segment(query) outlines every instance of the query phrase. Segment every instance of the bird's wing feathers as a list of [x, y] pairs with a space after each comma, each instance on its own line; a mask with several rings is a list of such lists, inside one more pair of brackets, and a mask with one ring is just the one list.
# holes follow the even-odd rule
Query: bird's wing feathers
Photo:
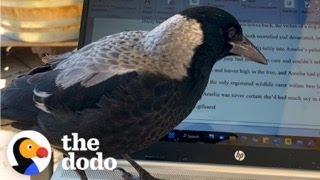
[[27, 73], [20, 75], [12, 81], [10, 85], [1, 91], [1, 117], [7, 119], [11, 121], [19, 121], [23, 123], [27, 123], [31, 124], [35, 121], [38, 114], [40, 110], [34, 106], [33, 97], [34, 96], [33, 91], [36, 85], [42, 78], [45, 74], [53, 69], [53, 64], [47, 64], [33, 69]]
[[[65, 134], [76, 132], [85, 137], [95, 137], [104, 142], [118, 140], [121, 141], [127, 138], [127, 131], [134, 125], [137, 134], [144, 133], [149, 130], [141, 124], [148, 124], [147, 121], [153, 121], [159, 119], [158, 116], [163, 116], [163, 118], [172, 118], [167, 114], [174, 109], [168, 109], [167, 104], [180, 102], [175, 100], [181, 91], [177, 90], [177, 86], [173, 81], [162, 76], [151, 74], [140, 74], [136, 72], [130, 72], [123, 74], [114, 76], [96, 85], [89, 87], [84, 87], [79, 84], [73, 86], [66, 89], [60, 89], [43, 101], [44, 105], [50, 113], [42, 113], [38, 118], [38, 123], [42, 130], [51, 137], [61, 137]], [[52, 144], [60, 145], [61, 141], [58, 139]], [[108, 147], [110, 151], [116, 147]], [[116, 130], [118, 136], [114, 136]]]
[[[27, 119], [34, 122], [36, 114], [42, 111], [49, 113], [45, 105], [45, 100], [54, 94], [63, 94], [67, 92], [71, 92], [70, 96], [74, 95], [75, 103], [83, 103], [77, 98], [81, 92], [77, 93], [76, 91], [64, 91], [65, 89], [80, 83], [84, 89], [98, 84], [118, 74], [122, 74], [135, 71], [136, 67], [132, 67], [143, 58], [143, 53], [139, 53], [139, 41], [145, 36], [146, 32], [135, 31], [121, 33], [105, 37], [93, 43], [86, 46], [78, 51], [57, 56], [47, 57], [47, 64], [43, 66], [35, 68], [28, 73], [20, 76], [8, 87], [2, 91], [1, 107], [2, 117], [5, 117], [23, 121]], [[23, 110], [29, 116], [21, 117], [15, 112], [20, 112]], [[21, 97], [19, 98], [12, 98], [14, 97]]]
[[43, 63], [44, 62], [46, 64], [55, 64], [60, 62], [68, 58], [73, 54], [77, 52], [77, 49], [74, 50], [70, 52], [67, 52], [62, 54], [56, 55], [49, 55], [45, 56], [41, 59]]
[[110, 91], [119, 88], [126, 87], [129, 81], [133, 81], [137, 74], [144, 74], [139, 72], [142, 63], [148, 58], [141, 50], [141, 39], [145, 36], [145, 32], [135, 31], [131, 31], [108, 36], [81, 49], [76, 53], [74, 53], [66, 59], [58, 64], [56, 68], [42, 76], [40, 81], [36, 85], [34, 91], [34, 99], [36, 106], [44, 112], [53, 114], [69, 112], [80, 112], [87, 109], [96, 108], [100, 99]]
[[128, 32], [124, 32], [105, 37], [100, 40], [82, 48], [78, 52], [73, 54], [57, 66], [56, 69], [61, 70], [56, 79], [56, 84], [65, 89], [77, 83], [81, 83], [82, 86], [89, 87], [97, 84], [115, 75], [135, 71], [140, 67], [136, 65], [144, 60], [145, 62], [147, 57], [144, 53], [142, 49], [141, 41], [147, 33], [143, 31], [130, 31]]

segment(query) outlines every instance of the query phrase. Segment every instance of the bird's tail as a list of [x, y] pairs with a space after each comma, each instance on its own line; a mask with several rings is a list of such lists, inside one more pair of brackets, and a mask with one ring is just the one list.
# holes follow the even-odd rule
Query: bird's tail
[[35, 105], [33, 98], [33, 91], [37, 82], [41, 80], [41, 78], [45, 73], [50, 71], [55, 68], [57, 64], [71, 56], [76, 50], [72, 52], [66, 53], [61, 55], [47, 56], [41, 60], [47, 64], [35, 68], [26, 74], [19, 76], [14, 80], [12, 82], [10, 86], [2, 90], [1, 91], [1, 125], [5, 125], [13, 123], [18, 124], [33, 124], [37, 121], [37, 117], [40, 111]]
[[13, 123], [31, 124], [35, 122], [37, 115], [39, 111], [35, 106], [33, 102], [33, 85], [27, 82], [29, 76], [22, 76], [13, 81], [11, 85], [5, 89], [1, 90], [1, 126]]

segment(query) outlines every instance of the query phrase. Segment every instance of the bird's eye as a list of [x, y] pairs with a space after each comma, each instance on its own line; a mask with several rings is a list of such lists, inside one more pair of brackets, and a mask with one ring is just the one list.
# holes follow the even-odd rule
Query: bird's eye
[[30, 150], [32, 148], [31, 144], [30, 146], [29, 144], [27, 148]]
[[237, 34], [237, 31], [235, 27], [231, 27], [228, 31], [228, 38], [231, 39], [235, 39]]

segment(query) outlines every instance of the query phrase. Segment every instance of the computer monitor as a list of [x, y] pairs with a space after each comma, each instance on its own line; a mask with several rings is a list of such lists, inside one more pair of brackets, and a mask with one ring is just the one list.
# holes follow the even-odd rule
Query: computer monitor
[[268, 59], [270, 65], [266, 66], [248, 62], [243, 57], [227, 57], [215, 64], [207, 87], [202, 97], [191, 114], [179, 125], [171, 131], [158, 143], [134, 155], [137, 159], [181, 162], [230, 164], [292, 168], [320, 170], [320, 5], [320, 0], [171, 0], [85, 0], [79, 44], [80, 48], [104, 36], [124, 31], [137, 30], [151, 30], [169, 17], [184, 9], [195, 6], [214, 6], [225, 10], [234, 15], [242, 25], [244, 34], [255, 44]]

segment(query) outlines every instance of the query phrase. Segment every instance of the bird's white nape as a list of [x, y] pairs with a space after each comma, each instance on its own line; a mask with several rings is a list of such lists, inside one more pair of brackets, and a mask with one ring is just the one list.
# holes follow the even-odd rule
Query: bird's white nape
[[189, 19], [184, 16], [178, 14], [171, 17], [155, 28], [147, 34], [143, 41], [144, 46], [146, 51], [152, 59], [158, 69], [159, 73], [163, 74], [173, 79], [180, 80], [187, 76], [187, 71], [190, 66], [196, 48], [203, 43], [204, 34], [201, 28], [201, 24], [194, 19]]

